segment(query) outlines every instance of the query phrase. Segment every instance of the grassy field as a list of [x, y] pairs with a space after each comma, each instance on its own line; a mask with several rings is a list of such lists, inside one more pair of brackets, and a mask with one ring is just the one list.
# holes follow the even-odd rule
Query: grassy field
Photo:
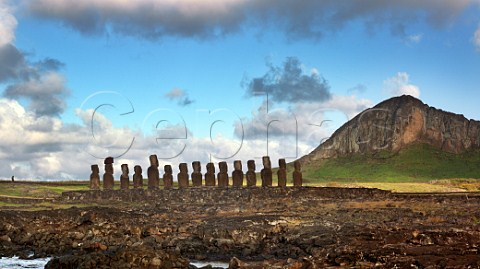
[[320, 163], [303, 168], [304, 180], [308, 183], [313, 185], [329, 182], [349, 183], [362, 182], [372, 183], [376, 182], [389, 183], [417, 183], [421, 182], [426, 183], [434, 180], [451, 179], [476, 179], [480, 178], [480, 151], [475, 151], [457, 155], [443, 152], [425, 144], [419, 144], [410, 147], [395, 154], [383, 152], [374, 156], [356, 156], [339, 158], [326, 160]]
[[55, 182], [18, 182], [12, 183], [8, 181], [0, 182], [0, 196], [12, 196], [16, 197], [39, 198], [44, 198], [55, 197], [60, 196], [62, 192], [66, 191], [81, 190], [88, 190], [88, 182], [82, 181]]

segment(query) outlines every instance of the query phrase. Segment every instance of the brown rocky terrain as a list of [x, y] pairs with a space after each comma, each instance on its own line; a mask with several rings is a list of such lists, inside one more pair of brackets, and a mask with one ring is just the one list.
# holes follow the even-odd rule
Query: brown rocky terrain
[[33, 252], [35, 257], [54, 256], [46, 268], [192, 268], [188, 260], [225, 261], [230, 263], [230, 268], [459, 268], [480, 268], [480, 262], [480, 195], [471, 193], [453, 194], [398, 194], [372, 189], [316, 188], [311, 187], [291, 188], [209, 188], [203, 187], [178, 190], [80, 191], [64, 193], [55, 203], [75, 206], [71, 208], [39, 211], [0, 210], [0, 256], [27, 255]]
[[352, 154], [374, 154], [382, 150], [396, 152], [414, 143], [426, 143], [446, 152], [459, 153], [480, 148], [480, 122], [466, 119], [463, 115], [446, 112], [427, 105], [412, 96], [405, 95], [387, 100], [361, 113], [338, 129], [330, 138], [309, 154], [302, 158], [302, 162], [306, 164], [327, 158], [345, 156]]

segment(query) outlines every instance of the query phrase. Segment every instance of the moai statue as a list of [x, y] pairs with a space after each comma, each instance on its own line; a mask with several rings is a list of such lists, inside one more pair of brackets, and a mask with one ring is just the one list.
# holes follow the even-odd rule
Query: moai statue
[[215, 168], [214, 163], [209, 163], [206, 165], [207, 171], [207, 172], [205, 175], [205, 186], [215, 186], [216, 184], [215, 172]]
[[255, 162], [254, 160], [249, 160], [247, 163], [248, 170], [246, 173], [246, 177], [247, 185], [248, 187], [252, 187], [256, 186], [256, 184], [257, 180], [255, 171], [256, 167]]
[[242, 164], [240, 160], [236, 160], [235, 162], [234, 160], [234, 171], [232, 172], [233, 186], [236, 187], [241, 187], [243, 186], [243, 182], [244, 174], [242, 170]]
[[286, 187], [287, 183], [287, 176], [286, 163], [285, 159], [279, 159], [279, 169], [277, 172], [278, 183], [278, 187]]
[[172, 189], [173, 187], [173, 173], [171, 165], [165, 165], [164, 168], [164, 172], [165, 172], [163, 176], [164, 188], [165, 189]]
[[113, 165], [114, 161], [113, 157], [108, 157], [104, 160], [105, 168], [105, 172], [103, 176], [103, 189], [106, 190], [112, 190], [114, 186], [114, 179], [113, 175], [114, 171]]
[[159, 172], [158, 168], [159, 166], [158, 159], [156, 155], [152, 155], [149, 157], [151, 166], [149, 167], [147, 171], [148, 177], [148, 188], [151, 189], [158, 189], [159, 187]]
[[136, 165], [135, 167], [134, 165], [134, 172], [135, 172], [133, 176], [133, 182], [134, 188], [143, 188], [143, 180], [142, 169], [140, 165]]
[[90, 189], [94, 190], [98, 190], [100, 187], [100, 182], [99, 169], [98, 165], [91, 165], [91, 170], [92, 172], [90, 176]]
[[195, 187], [201, 187], [202, 185], [202, 176], [203, 176], [201, 172], [201, 163], [198, 161], [193, 161], [192, 164], [193, 171], [191, 175], [192, 181], [192, 185]]
[[293, 185], [296, 187], [301, 187], [303, 183], [301, 168], [301, 164], [298, 160], [294, 162], [294, 169], [295, 169], [293, 173]]
[[121, 190], [128, 190], [129, 188], [129, 173], [128, 164], [122, 164], [121, 167], [122, 173], [120, 177], [120, 186]]
[[220, 161], [219, 166], [220, 171], [217, 176], [218, 184], [219, 187], [228, 187], [229, 183], [228, 168], [227, 163], [225, 162], [221, 162]]
[[189, 185], [189, 179], [188, 168], [186, 163], [180, 163], [179, 166], [180, 172], [179, 172], [177, 177], [179, 188], [187, 188]]
[[263, 164], [264, 168], [261, 171], [262, 187], [268, 187], [272, 186], [272, 174], [270, 158], [268, 156], [264, 156], [262, 159]]

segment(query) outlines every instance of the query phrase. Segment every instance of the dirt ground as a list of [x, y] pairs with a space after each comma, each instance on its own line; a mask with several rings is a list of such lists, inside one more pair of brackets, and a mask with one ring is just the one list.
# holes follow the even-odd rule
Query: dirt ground
[[[137, 253], [138, 248], [147, 248], [167, 253], [160, 257], [157, 253], [155, 259], [164, 259], [163, 264], [153, 268], [188, 268], [187, 260], [228, 261], [231, 268], [323, 268], [327, 267], [384, 268], [480, 268], [480, 195], [476, 193], [401, 194], [371, 189], [302, 187], [304, 188], [254, 188], [236, 189], [204, 188], [164, 191], [131, 190], [127, 192], [117, 191], [104, 192], [86, 191], [70, 192], [51, 202], [54, 209], [37, 211], [25, 208], [21, 210], [7, 206], [0, 210], [0, 256], [20, 255], [27, 256], [33, 252], [35, 256], [74, 257], [78, 268], [96, 268], [99, 264], [78, 266], [82, 257], [113, 255], [126, 252]], [[149, 267], [136, 264], [134, 259], [124, 258], [123, 262], [134, 268]], [[73, 262], [67, 258], [61, 262]]]

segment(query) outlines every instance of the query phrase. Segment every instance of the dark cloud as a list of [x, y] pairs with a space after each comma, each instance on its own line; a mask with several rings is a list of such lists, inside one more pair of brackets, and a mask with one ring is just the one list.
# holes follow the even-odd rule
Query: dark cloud
[[37, 0], [24, 2], [32, 14], [42, 18], [60, 21], [64, 24], [84, 34], [100, 34], [112, 31], [126, 35], [143, 37], [149, 39], [156, 39], [167, 36], [207, 38], [240, 31], [243, 27], [253, 25], [260, 31], [273, 27], [282, 30], [290, 39], [299, 38], [319, 38], [328, 33], [335, 32], [353, 22], [364, 22], [367, 32], [373, 32], [379, 27], [388, 26], [393, 34], [404, 35], [409, 24], [425, 21], [435, 27], [441, 27], [447, 24], [464, 9], [476, 2], [472, 0], [445, 1], [431, 0], [418, 1], [414, 0], [398, 1], [372, 0], [357, 1], [343, 0], [306, 0], [302, 1], [282, 0], [273, 0], [251, 1], [247, 0], [203, 1], [188, 0], [176, 1], [148, 0], [143, 1], [89, 0], [76, 1], [72, 0]]
[[187, 106], [195, 102], [193, 101], [195, 100], [190, 99], [189, 97], [185, 97], [185, 98], [181, 100], [180, 105], [183, 106]]
[[24, 56], [17, 48], [10, 44], [0, 46], [0, 82], [4, 82], [10, 80], [18, 78], [25, 71], [26, 65], [25, 61]]
[[178, 105], [183, 106], [187, 106], [195, 102], [194, 100], [189, 97], [187, 93], [184, 90], [177, 88], [172, 89], [172, 90], [165, 94], [165, 97], [169, 98], [171, 100], [176, 100]]
[[294, 103], [299, 102], [315, 102], [328, 100], [331, 96], [328, 83], [316, 70], [312, 70], [311, 74], [304, 74], [301, 63], [296, 57], [291, 57], [287, 59], [282, 67], [276, 67], [269, 63], [269, 71], [262, 77], [252, 79], [251, 81], [244, 82], [247, 89], [247, 96], [254, 96], [268, 94], [268, 98], [274, 101], [281, 102], [290, 102]]
[[62, 144], [57, 142], [51, 141], [53, 142], [45, 143], [41, 143], [33, 145], [26, 145], [23, 150], [23, 153], [26, 154], [36, 153], [40, 152], [45, 153], [45, 152], [49, 153], [56, 152], [61, 152], [63, 149]]
[[45, 59], [40, 61], [34, 64], [41, 71], [57, 71], [65, 67], [65, 64], [56, 59], [48, 58]]
[[63, 76], [56, 72], [65, 65], [56, 59], [49, 58], [33, 63], [27, 62], [24, 54], [11, 44], [8, 44], [0, 47], [0, 82], [6, 82], [7, 86], [3, 93], [4, 97], [15, 99], [26, 98], [29, 102], [29, 109], [39, 116], [58, 116], [63, 112], [66, 106], [65, 99], [69, 92], [65, 84], [65, 80]]
[[65, 80], [60, 74], [52, 72], [39, 75], [40, 77], [17, 82], [7, 87], [3, 94], [6, 98], [16, 99], [25, 98], [29, 100], [29, 109], [39, 116], [58, 116], [66, 109], [65, 97], [69, 92], [65, 85]]

